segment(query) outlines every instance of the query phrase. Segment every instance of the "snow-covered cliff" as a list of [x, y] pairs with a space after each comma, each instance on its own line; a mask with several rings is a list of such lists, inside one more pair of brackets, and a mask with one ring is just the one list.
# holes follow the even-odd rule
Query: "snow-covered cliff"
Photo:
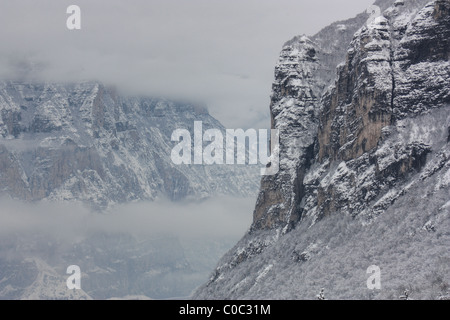
[[[312, 37], [299, 36], [286, 43], [276, 66], [271, 105], [272, 127], [280, 129], [280, 171], [275, 177], [264, 177], [255, 210], [252, 228], [237, 245], [223, 257], [209, 282], [196, 291], [194, 298], [298, 299], [314, 299], [323, 287], [327, 298], [370, 299], [395, 299], [406, 288], [411, 290], [416, 298], [438, 298], [446, 294], [450, 281], [449, 246], [450, 134], [450, 2], [446, 0], [428, 1], [376, 1], [382, 14], [366, 24], [367, 14], [331, 25]], [[372, 265], [382, 268], [383, 290], [368, 290], [366, 269]]]

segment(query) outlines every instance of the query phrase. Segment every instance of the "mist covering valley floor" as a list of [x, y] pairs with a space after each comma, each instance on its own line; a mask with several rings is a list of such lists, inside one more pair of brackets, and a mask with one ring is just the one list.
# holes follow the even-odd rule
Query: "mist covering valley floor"
[[[218, 260], [244, 233], [251, 219], [245, 212], [251, 210], [255, 199], [240, 199], [224, 197], [201, 203], [191, 203], [175, 204], [168, 201], [144, 202], [119, 206], [106, 213], [95, 212], [80, 203], [52, 203], [27, 204], [3, 198], [2, 203], [0, 234], [0, 298], [5, 299], [109, 299], [113, 298], [138, 299], [164, 299], [189, 297], [193, 289], [205, 282]], [[81, 290], [67, 290], [66, 281], [71, 274], [65, 273], [70, 265], [78, 265], [81, 270]]]

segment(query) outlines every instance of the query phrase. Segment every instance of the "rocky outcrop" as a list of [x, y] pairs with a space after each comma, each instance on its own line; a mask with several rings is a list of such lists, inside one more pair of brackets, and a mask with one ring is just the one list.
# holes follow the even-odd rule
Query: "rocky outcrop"
[[[446, 49], [448, 40], [448, 17], [445, 13], [448, 3], [439, 1], [427, 6], [418, 13], [425, 2], [409, 2], [388, 7], [386, 2], [379, 1], [378, 6], [386, 9], [384, 15], [377, 18], [368, 25], [360, 28], [367, 16], [361, 15], [347, 21], [336, 23], [326, 28], [313, 37], [297, 37], [285, 44], [275, 71], [275, 79], [271, 101], [272, 127], [280, 130], [280, 171], [276, 176], [263, 178], [259, 197], [256, 205], [252, 230], [282, 228], [289, 231], [302, 218], [308, 187], [304, 182], [307, 171], [313, 162], [322, 163], [354, 160], [376, 149], [383, 136], [383, 129], [408, 116], [421, 114], [430, 108], [441, 107], [448, 102], [448, 62]], [[322, 194], [334, 194], [333, 190], [320, 189], [309, 192], [318, 193], [318, 208], [324, 202]], [[330, 70], [336, 68], [337, 61], [345, 61], [338, 65], [335, 84], [329, 87], [333, 78]], [[340, 208], [333, 202], [326, 206], [333, 209]], [[422, 51], [421, 46], [431, 48], [428, 53]], [[417, 52], [421, 52], [421, 59], [417, 60]], [[348, 48], [342, 44], [351, 41]], [[430, 41], [437, 46], [429, 46]], [[381, 173], [378, 179], [384, 179]]]
[[289, 230], [300, 220], [303, 210], [300, 204], [304, 194], [303, 180], [306, 172], [314, 158], [315, 147], [319, 122], [318, 116], [320, 108], [320, 102], [323, 91], [329, 86], [334, 78], [336, 64], [343, 59], [346, 51], [346, 44], [367, 17], [363, 14], [343, 22], [337, 22], [326, 28], [310, 39], [305, 36], [298, 36], [289, 41], [284, 45], [278, 62], [275, 68], [275, 80], [273, 84], [270, 108], [272, 128], [280, 130], [280, 169], [278, 174], [273, 177], [263, 177], [260, 192], [255, 209], [252, 230], [259, 229], [271, 229], [279, 227]]
[[[344, 161], [346, 166], [356, 164], [359, 169], [375, 167], [371, 182], [359, 185], [356, 171], [348, 187], [354, 188], [358, 196], [342, 199], [342, 193], [329, 183], [325, 188], [319, 187], [317, 204], [322, 215], [345, 208], [353, 215], [361, 213], [379, 194], [379, 190], [391, 187], [403, 179], [407, 173], [420, 171], [426, 161], [426, 156], [431, 150], [430, 145], [424, 142], [424, 137], [419, 135], [405, 142], [399, 143], [389, 151], [395, 155], [389, 164], [379, 165], [384, 161], [380, 155], [387, 153], [382, 151], [393, 132], [401, 130], [398, 126], [400, 120], [421, 115], [433, 109], [448, 105], [450, 74], [449, 64], [445, 50], [450, 30], [449, 20], [450, 16], [436, 13], [446, 11], [450, 5], [447, 1], [438, 1], [427, 5], [419, 12], [415, 11], [401, 12], [397, 7], [389, 8], [383, 17], [378, 18], [370, 25], [361, 29], [350, 44], [346, 62], [338, 68], [338, 75], [335, 87], [325, 95], [320, 120], [318, 161], [323, 164], [325, 160], [330, 163]], [[422, 45], [434, 49], [421, 50]], [[432, 36], [438, 29], [439, 35]]]
[[368, 28], [363, 28], [350, 45], [351, 49], [348, 51], [345, 64], [339, 66], [337, 80], [334, 88], [325, 95], [322, 111], [320, 115], [320, 127], [318, 135], [319, 149], [318, 156], [321, 163], [326, 157], [335, 160], [347, 160], [356, 158], [375, 147], [381, 135], [381, 129], [391, 123], [391, 107], [393, 85], [391, 69], [391, 47], [389, 31], [386, 20], [380, 17]]
[[[254, 221], [251, 230], [281, 228], [285, 231], [292, 229], [300, 219], [304, 210], [302, 202], [306, 187], [303, 182], [305, 175], [316, 155], [316, 148], [322, 155], [324, 147], [316, 143], [328, 138], [326, 133], [331, 132], [331, 121], [326, 120], [330, 112], [335, 112], [337, 106], [331, 106], [329, 111], [321, 113], [322, 100], [331, 99], [331, 94], [324, 95], [329, 86], [333, 84], [336, 74], [336, 67], [348, 54], [349, 63], [338, 71], [340, 81], [334, 94], [340, 96], [340, 102], [335, 98], [333, 103], [337, 104], [348, 99], [356, 83], [351, 83], [347, 76], [352, 74], [355, 61], [365, 54], [358, 51], [358, 57], [353, 57], [347, 53], [349, 43], [353, 38], [355, 33], [367, 20], [367, 14], [360, 14], [354, 18], [334, 23], [312, 37], [298, 36], [285, 43], [275, 70], [275, 80], [273, 84], [270, 108], [273, 128], [280, 130], [280, 172], [274, 177], [263, 177], [254, 215]], [[359, 144], [367, 148], [374, 143], [375, 137], [369, 141], [363, 135]], [[383, 10], [389, 7], [389, 1], [378, 1], [377, 5]], [[359, 88], [361, 97], [372, 89]], [[377, 124], [367, 130], [366, 136], [371, 134]], [[385, 58], [390, 72], [389, 60], [390, 51]], [[364, 122], [352, 126], [365, 126]], [[322, 136], [318, 136], [319, 123]], [[365, 119], [370, 111], [365, 110]], [[383, 98], [390, 102], [390, 96]], [[369, 94], [363, 99], [369, 100]], [[378, 39], [383, 36], [377, 34]], [[374, 59], [378, 58], [374, 52]], [[335, 127], [340, 125], [333, 123]]]
[[313, 152], [315, 138], [314, 134], [318, 124], [316, 119], [317, 105], [323, 83], [317, 83], [313, 75], [320, 67], [314, 46], [310, 40], [304, 38], [294, 45], [288, 45], [283, 50], [275, 70], [276, 80], [273, 85], [273, 92], [271, 100], [272, 127], [280, 130], [280, 171], [274, 176], [263, 177], [261, 185], [261, 191], [258, 198], [254, 215], [253, 229], [272, 228], [276, 226], [289, 227], [296, 223], [301, 217], [301, 208], [297, 205], [300, 201], [299, 197], [302, 193], [302, 180]]
[[[448, 85], [450, 41], [450, 14], [448, 1], [443, 0], [430, 3], [414, 17], [408, 25], [399, 29], [404, 31], [403, 37], [399, 40], [393, 55], [394, 78], [395, 84], [393, 102], [393, 113], [396, 120], [429, 112], [433, 108], [438, 108], [450, 103], [450, 89]], [[389, 12], [392, 21], [396, 18], [395, 12]]]

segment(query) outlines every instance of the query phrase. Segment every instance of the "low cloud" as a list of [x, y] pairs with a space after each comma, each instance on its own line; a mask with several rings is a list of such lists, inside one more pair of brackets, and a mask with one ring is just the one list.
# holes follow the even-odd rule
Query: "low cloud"
[[[365, 10], [374, 0], [323, 0], [309, 1], [287, 0], [259, 0], [231, 1], [217, 0], [167, 1], [145, 0], [121, 1], [117, 0], [101, 1], [80, 0], [74, 1], [25, 0], [21, 1], [3, 1], [0, 6], [0, 78], [26, 78], [56, 81], [97, 80], [111, 84], [131, 94], [162, 95], [169, 97], [203, 101], [208, 104], [211, 113], [229, 128], [265, 128], [270, 126], [269, 109], [271, 84], [273, 80], [274, 67], [283, 43], [298, 34], [314, 34], [329, 23], [350, 17]], [[66, 7], [76, 3], [81, 9], [81, 30], [69, 31], [66, 27]]]
[[25, 235], [40, 234], [67, 240], [71, 242], [84, 239], [87, 235], [98, 233], [124, 233], [147, 237], [170, 236], [181, 238], [199, 239], [204, 238], [232, 238], [239, 239], [250, 226], [255, 199], [220, 197], [197, 203], [175, 203], [164, 200], [160, 200], [153, 202], [141, 202], [116, 206], [107, 213], [100, 213], [94, 212], [79, 203], [62, 203], [42, 202], [30, 204], [8, 199], [1, 199], [0, 222], [0, 235], [4, 236], [21, 234]]

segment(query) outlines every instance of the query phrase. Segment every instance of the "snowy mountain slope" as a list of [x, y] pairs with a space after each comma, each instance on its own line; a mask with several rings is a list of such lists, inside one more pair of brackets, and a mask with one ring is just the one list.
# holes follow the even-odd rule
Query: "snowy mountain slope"
[[114, 204], [140, 200], [152, 200], [158, 197], [166, 197], [172, 200], [193, 199], [202, 199], [215, 195], [247, 196], [256, 193], [259, 179], [257, 169], [245, 166], [190, 166], [173, 164], [169, 155], [175, 143], [171, 141], [171, 134], [176, 129], [187, 129], [193, 131], [194, 121], [202, 121], [204, 130], [211, 128], [224, 129], [220, 123], [209, 115], [204, 107], [160, 99], [125, 97], [119, 96], [116, 91], [94, 82], [71, 84], [41, 84], [9, 81], [0, 83], [0, 191], [15, 198], [29, 200], [79, 200], [88, 202], [97, 208], [105, 208]]
[[[253, 241], [260, 231], [251, 236], [246, 236], [236, 249], [223, 257], [218, 268], [208, 284], [197, 293], [197, 298], [262, 299], [316, 299], [316, 295], [324, 288], [326, 299], [397, 299], [408, 288], [412, 299], [437, 299], [446, 294], [449, 288], [450, 257], [448, 253], [448, 245], [450, 240], [449, 227], [448, 186], [437, 191], [433, 190], [437, 177], [425, 183], [418, 184], [369, 225], [364, 225], [364, 219], [342, 215], [331, 215], [321, 220], [309, 229], [310, 218], [305, 218], [305, 222], [268, 247], [256, 256], [239, 261], [236, 252], [245, 250], [245, 241]], [[381, 290], [369, 290], [365, 284], [369, 276], [366, 272], [367, 268], [375, 264], [381, 268]]]
[[[436, 298], [445, 294], [450, 282], [448, 268], [450, 241], [448, 231], [450, 111], [449, 89], [450, 77], [448, 40], [450, 36], [450, 3], [446, 1], [377, 1], [384, 14], [367, 25], [361, 16], [331, 25], [312, 37], [297, 37], [285, 44], [276, 67], [271, 104], [272, 126], [280, 129], [280, 172], [275, 177], [264, 177], [256, 206], [251, 230], [220, 262], [211, 279], [194, 294], [194, 298], [294, 299], [298, 298], [313, 299], [323, 287], [331, 299], [394, 299], [406, 288], [412, 288], [416, 298]], [[366, 268], [377, 264], [382, 270], [384, 288], [380, 291], [369, 291], [366, 286]], [[326, 74], [331, 68], [337, 68], [336, 81]], [[347, 47], [334, 45], [329, 40], [346, 41]]]

